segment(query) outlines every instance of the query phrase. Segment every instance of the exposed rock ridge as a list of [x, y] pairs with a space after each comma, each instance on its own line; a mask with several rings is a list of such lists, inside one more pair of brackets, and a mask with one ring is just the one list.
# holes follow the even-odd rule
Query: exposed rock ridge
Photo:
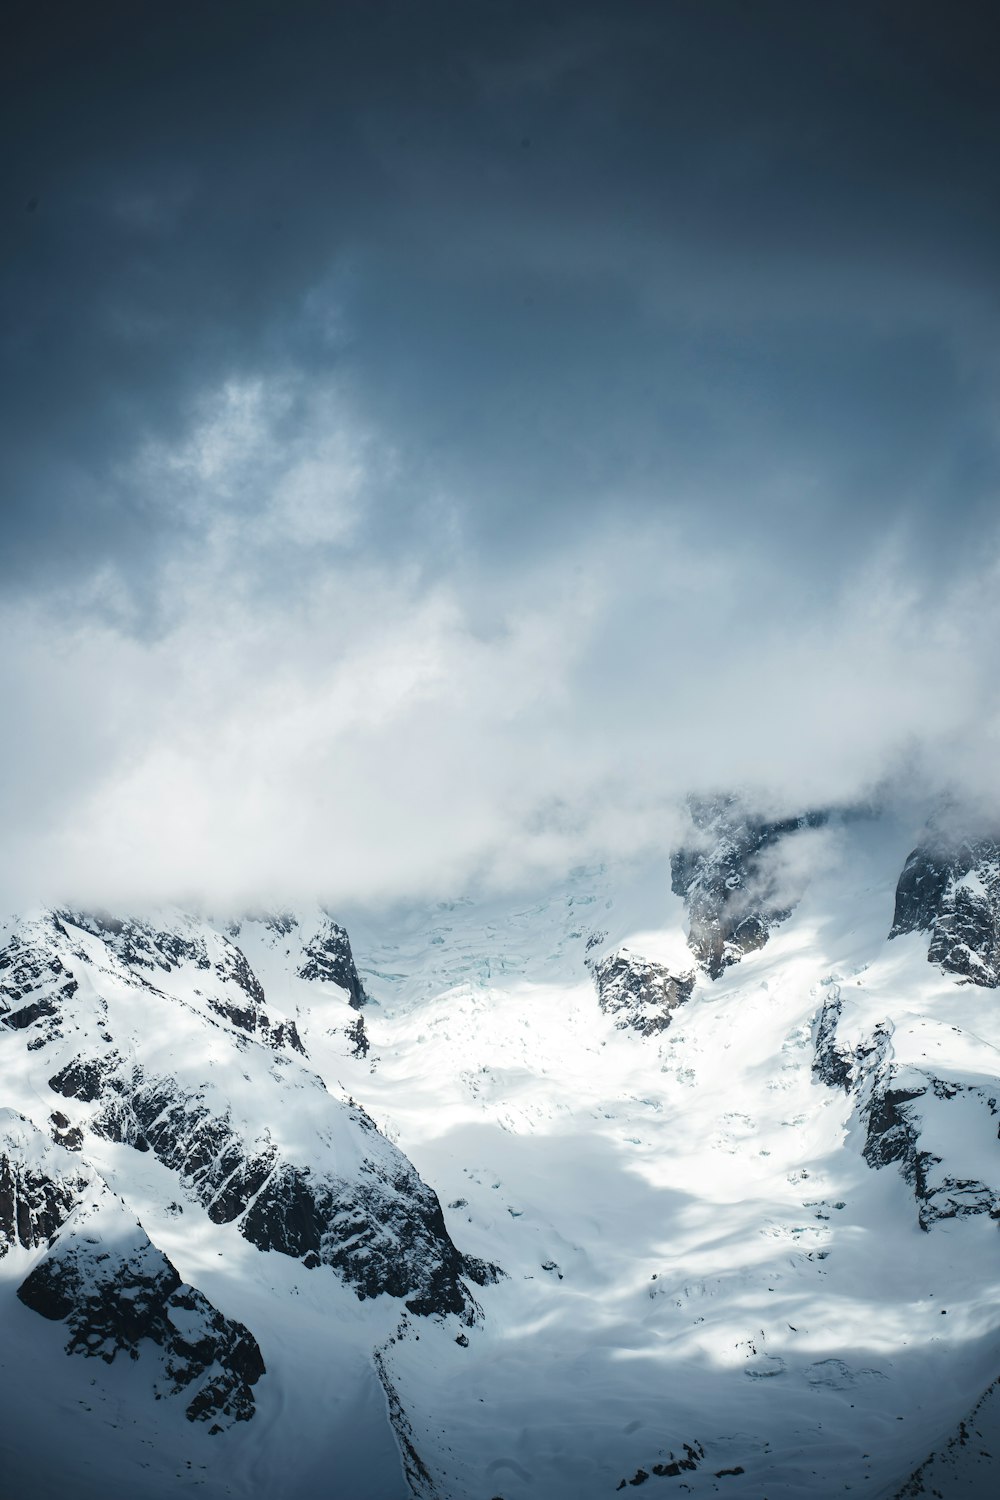
[[688, 806], [695, 833], [690, 844], [677, 849], [671, 859], [672, 890], [686, 901], [690, 916], [688, 942], [700, 966], [714, 979], [746, 954], [764, 946], [773, 927], [789, 917], [793, 908], [762, 857], [782, 839], [807, 828], [819, 827], [828, 819], [825, 812], [810, 812], [798, 817], [767, 822], [746, 813], [735, 796], [711, 799], [690, 799]]
[[861, 1039], [852, 1048], [839, 1041], [838, 1030], [843, 1011], [843, 1000], [840, 984], [833, 984], [813, 1024], [814, 1055], [812, 1065], [813, 1075], [825, 1084], [859, 1094], [866, 1106], [879, 1081], [885, 1082], [886, 1060], [891, 1051], [892, 1024], [887, 1020], [877, 1023], [870, 1035]]
[[936, 1143], [946, 1129], [947, 1117], [939, 1113], [953, 1101], [972, 1111], [969, 1119], [982, 1135], [997, 1137], [994, 1121], [1000, 1112], [1000, 1079], [981, 1083], [943, 1078], [926, 1069], [900, 1064], [894, 1059], [891, 1022], [884, 1021], [851, 1047], [837, 1039], [844, 1007], [840, 986], [833, 985], [814, 1021], [813, 1075], [826, 1086], [844, 1089], [855, 1100], [855, 1114], [864, 1129], [863, 1156], [874, 1170], [895, 1164], [914, 1193], [920, 1227], [928, 1231], [937, 1221], [985, 1213], [1000, 1219], [1000, 1154], [992, 1182], [983, 1181], [981, 1175], [958, 1175], [962, 1163]]
[[77, 1203], [81, 1193], [89, 1181], [89, 1175], [62, 1152], [50, 1148], [36, 1127], [12, 1110], [0, 1110], [0, 1258], [16, 1245], [27, 1250], [34, 1250], [50, 1243]]
[[413, 1429], [397, 1390], [389, 1374], [385, 1352], [377, 1348], [373, 1353], [373, 1363], [386, 1400], [388, 1415], [398, 1446], [406, 1479], [414, 1500], [436, 1500], [440, 1493], [427, 1467], [416, 1448]]
[[934, 1150], [934, 1133], [927, 1120], [927, 1104], [932, 1100], [953, 1100], [963, 1095], [993, 1118], [998, 1114], [996, 1091], [959, 1083], [914, 1070], [890, 1068], [885, 1083], [874, 1091], [867, 1112], [867, 1134], [863, 1151], [867, 1163], [876, 1169], [895, 1162], [915, 1194], [920, 1225], [925, 1231], [941, 1220], [985, 1213], [1000, 1220], [1000, 1188], [975, 1177], [956, 1176], [943, 1157]]
[[960, 1421], [941, 1447], [931, 1452], [919, 1467], [913, 1471], [892, 1500], [912, 1500], [924, 1494], [939, 1497], [956, 1495], [981, 1496], [992, 1495], [995, 1490], [994, 1454], [1000, 1404], [1000, 1375], [983, 1392], [973, 1407]]
[[52, 936], [66, 933], [56, 917], [27, 924], [24, 934], [15, 933], [0, 953], [0, 1024], [12, 1030], [35, 1028], [27, 1043], [29, 1050], [35, 1050], [62, 1036], [62, 1008], [78, 990], [78, 983], [47, 939]]
[[252, 1387], [266, 1371], [257, 1341], [243, 1324], [226, 1318], [198, 1289], [183, 1283], [172, 1263], [150, 1241], [138, 1221], [130, 1222], [124, 1206], [100, 1202], [78, 1213], [18, 1289], [19, 1300], [49, 1320], [65, 1322], [69, 1331], [66, 1352], [113, 1362], [120, 1353], [138, 1361], [145, 1340], [159, 1349], [161, 1374], [154, 1381], [154, 1394], [187, 1396], [187, 1419], [209, 1423], [213, 1434], [234, 1422], [250, 1420], [256, 1411]]
[[351, 1006], [359, 1010], [366, 1004], [368, 999], [358, 974], [346, 929], [328, 917], [318, 932], [308, 941], [303, 950], [303, 961], [298, 970], [299, 977], [309, 980], [319, 980], [333, 983], [348, 991]]
[[267, 1012], [264, 989], [246, 957], [230, 935], [212, 934], [211, 950], [205, 936], [192, 929], [165, 928], [133, 918], [119, 918], [105, 912], [80, 913], [60, 912], [58, 921], [99, 939], [130, 975], [142, 979], [159, 971], [167, 974], [189, 963], [204, 974], [204, 1001], [214, 1014], [275, 1050], [286, 1046], [306, 1055], [294, 1019], [273, 1020]]
[[227, 1116], [215, 1114], [204, 1096], [185, 1092], [174, 1079], [145, 1077], [138, 1072], [112, 1078], [108, 1099], [91, 1125], [96, 1134], [152, 1153], [175, 1173], [217, 1224], [237, 1221], [241, 1234], [262, 1251], [275, 1251], [301, 1260], [309, 1268], [324, 1264], [336, 1269], [361, 1299], [385, 1293], [406, 1299], [407, 1308], [418, 1314], [455, 1313], [471, 1323], [479, 1310], [460, 1278], [471, 1271], [449, 1237], [437, 1197], [402, 1154], [383, 1137], [360, 1107], [342, 1106], [378, 1148], [363, 1158], [350, 1179], [308, 1168], [286, 1159], [268, 1137], [246, 1141]]
[[26, 1307], [69, 1328], [66, 1353], [100, 1357], [110, 1364], [120, 1352], [138, 1360], [144, 1339], [161, 1350], [160, 1373], [153, 1385], [157, 1395], [185, 1394], [189, 1420], [211, 1421], [215, 1433], [230, 1421], [247, 1420], [255, 1414], [251, 1387], [265, 1371], [257, 1342], [245, 1326], [226, 1318], [196, 1288], [184, 1284], [170, 1261], [151, 1243], [145, 1231], [93, 1170], [75, 1160], [25, 1118], [8, 1109], [0, 1113], [0, 1258], [16, 1245], [42, 1254], [18, 1288], [17, 1296]]
[[1000, 985], [1000, 843], [994, 836], [948, 843], [937, 837], [911, 851], [898, 881], [890, 939], [915, 931], [930, 933], [928, 961], [977, 985], [994, 988]]
[[[264, 990], [236, 942], [178, 914], [176, 934], [159, 923], [67, 914], [40, 922], [4, 949], [5, 1005], [20, 1009], [52, 1000], [43, 1017], [24, 1027], [29, 1047], [44, 1023], [81, 1033], [69, 1058], [65, 1048], [47, 1082], [55, 1095], [93, 1109], [49, 1116], [54, 1133], [85, 1152], [85, 1131], [155, 1154], [217, 1223], [237, 1222], [243, 1236], [259, 1248], [299, 1258], [307, 1267], [330, 1265], [361, 1298], [386, 1294], [404, 1299], [409, 1310], [422, 1315], [454, 1313], [470, 1324], [480, 1312], [467, 1283], [490, 1280], [491, 1269], [461, 1255], [448, 1234], [437, 1196], [359, 1106], [332, 1099], [321, 1079], [280, 1058], [293, 1071], [274, 1076], [278, 1087], [322, 1093], [316, 1127], [329, 1135], [330, 1144], [300, 1160], [277, 1147], [268, 1130], [235, 1120], [224, 1089], [148, 1069], [134, 1059], [135, 1038], [116, 1047], [100, 985], [137, 983], [156, 1005], [181, 1008], [192, 1037], [223, 1009], [237, 1027], [236, 1046], [250, 1047], [242, 1032], [269, 1046], [282, 1039], [262, 1009]], [[344, 979], [344, 965], [353, 965], [346, 933], [331, 921], [322, 930], [323, 952]], [[170, 974], [192, 963], [197, 971], [177, 995], [169, 993]], [[355, 1054], [364, 1053], [367, 1039], [356, 1006]], [[85, 995], [76, 1005], [77, 978], [85, 964], [89, 972]], [[248, 1080], [249, 1054], [232, 1062]], [[188, 996], [201, 996], [200, 1010]]]
[[601, 1009], [614, 1018], [617, 1029], [633, 1028], [645, 1036], [659, 1034], [671, 1024], [675, 1010], [690, 998], [696, 980], [693, 972], [675, 976], [664, 966], [641, 957], [623, 948], [594, 963], [589, 959]]

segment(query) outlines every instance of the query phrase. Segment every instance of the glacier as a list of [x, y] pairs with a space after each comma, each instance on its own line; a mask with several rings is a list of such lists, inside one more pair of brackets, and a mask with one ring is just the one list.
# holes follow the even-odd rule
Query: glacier
[[579, 868], [543, 890], [479, 891], [437, 903], [249, 913], [36, 911], [7, 919], [0, 938], [0, 1459], [12, 1492], [103, 1498], [111, 1487], [141, 1500], [180, 1495], [351, 1500], [593, 1500], [622, 1491], [795, 1500], [856, 1490], [880, 1500], [922, 1494], [993, 1496], [998, 1480], [1000, 1341], [1000, 1008], [997, 997], [998, 845], [986, 834], [943, 850], [892, 814], [812, 812], [770, 823], [725, 798], [695, 803], [686, 847]]

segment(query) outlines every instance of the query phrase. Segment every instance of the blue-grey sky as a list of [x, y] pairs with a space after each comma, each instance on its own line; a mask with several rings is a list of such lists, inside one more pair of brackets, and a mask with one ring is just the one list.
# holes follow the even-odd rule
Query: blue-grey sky
[[3, 67], [2, 496], [3, 808], [22, 874], [6, 877], [18, 901], [99, 868], [124, 889], [306, 884], [394, 891], [630, 846], [692, 781], [745, 782], [790, 799], [853, 797], [889, 780], [956, 781], [992, 797], [999, 396], [1000, 102], [990, 6], [713, 0], [607, 3], [23, 5]]

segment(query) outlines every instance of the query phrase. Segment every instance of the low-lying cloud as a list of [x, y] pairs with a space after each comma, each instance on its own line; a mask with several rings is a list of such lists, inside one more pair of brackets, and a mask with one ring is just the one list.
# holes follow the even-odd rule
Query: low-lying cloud
[[616, 525], [615, 513], [513, 569], [493, 569], [462, 543], [460, 523], [437, 496], [438, 566], [375, 557], [354, 544], [400, 455], [334, 390], [313, 393], [307, 427], [283, 448], [279, 429], [294, 392], [225, 386], [201, 406], [175, 450], [139, 448], [133, 456], [155, 501], [187, 517], [190, 540], [162, 569], [140, 619], [130, 607], [126, 582], [107, 572], [82, 578], [79, 587], [7, 605], [2, 690], [10, 731], [4, 789], [5, 902], [294, 899], [365, 900], [453, 891], [472, 881], [514, 884], [593, 858], [670, 842], [685, 793], [736, 786], [760, 806], [786, 813], [873, 797], [928, 796], [949, 786], [994, 797], [997, 700], [991, 645], [1000, 624], [995, 565], [989, 560], [943, 585], [914, 575], [892, 540], [819, 588], [763, 543], [753, 550], [682, 519]]

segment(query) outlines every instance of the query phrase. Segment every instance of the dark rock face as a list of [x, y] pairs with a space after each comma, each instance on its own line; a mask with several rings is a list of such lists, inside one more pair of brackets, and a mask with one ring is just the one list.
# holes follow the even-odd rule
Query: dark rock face
[[614, 1016], [616, 1026], [620, 1029], [631, 1027], [647, 1036], [662, 1032], [670, 1025], [674, 1011], [690, 998], [695, 982], [694, 973], [675, 976], [663, 966], [641, 958], [623, 949], [608, 956], [592, 969], [601, 1010]]
[[[273, 1022], [265, 1009], [263, 987], [234, 940], [179, 914], [175, 933], [141, 921], [77, 914], [29, 925], [5, 951], [0, 977], [4, 1017], [44, 1001], [75, 1045], [62, 1044], [58, 1063], [41, 1073], [66, 1109], [52, 1108], [38, 1147], [80, 1163], [94, 1135], [154, 1154], [217, 1224], [233, 1223], [258, 1250], [294, 1257], [308, 1268], [328, 1266], [363, 1299], [386, 1295], [403, 1300], [410, 1313], [422, 1316], [454, 1314], [470, 1325], [480, 1315], [470, 1287], [503, 1274], [482, 1261], [463, 1259], [447, 1231], [437, 1197], [359, 1106], [332, 1100], [320, 1078], [302, 1071], [286, 1053], [264, 1068], [256, 1045], [303, 1051], [293, 1021]], [[156, 1010], [158, 1028], [170, 1030], [176, 1004], [179, 1035], [209, 1042], [204, 1065], [179, 1082], [188, 1057], [154, 1075], [117, 1048], [109, 1028], [109, 1005], [100, 992], [105, 975], [117, 990], [133, 985], [140, 1005]], [[22, 1154], [17, 1177], [0, 1175], [0, 1223], [17, 1243], [45, 1246], [72, 1210], [79, 1182], [64, 1190], [29, 1174]], [[275, 1088], [274, 1107], [307, 1091], [304, 1103], [319, 1121], [315, 1146], [303, 1161], [279, 1149], [265, 1113], [248, 1104], [254, 1124], [235, 1118], [227, 1103], [228, 1066], [240, 1080]], [[369, 1050], [360, 1006], [365, 999], [344, 930], [327, 921], [303, 967], [307, 975], [345, 986], [354, 1009], [350, 1036], [357, 1057]], [[106, 1287], [83, 1305], [74, 1290], [74, 1347], [124, 1348], [129, 1341], [128, 1307]], [[141, 1337], [173, 1349], [163, 1323], [179, 1284], [160, 1267], [149, 1286], [137, 1280], [127, 1297], [137, 1316], [149, 1303]], [[83, 1252], [47, 1259], [24, 1296], [40, 1309], [69, 1306], [63, 1291], [76, 1277]], [[230, 1063], [216, 1062], [220, 1026], [237, 1029]], [[241, 1400], [224, 1392], [207, 1410], [234, 1402]], [[175, 967], [189, 969], [177, 987], [168, 977]], [[18, 1021], [15, 1028], [30, 1033], [36, 1021]], [[82, 965], [93, 975], [93, 984], [83, 986]], [[120, 1274], [132, 1278], [131, 1261]]]
[[101, 1097], [105, 1079], [113, 1073], [121, 1061], [117, 1053], [112, 1052], [101, 1058], [76, 1057], [49, 1080], [49, 1087], [66, 1098], [75, 1098], [85, 1102], [93, 1102]]
[[4, 1018], [4, 1023], [11, 1029], [25, 1029], [33, 1025], [36, 1021], [58, 1015], [58, 1009], [54, 1000], [46, 997], [9, 1012]]
[[842, 1000], [839, 986], [834, 986], [825, 1001], [814, 1023], [814, 1055], [812, 1065], [813, 1076], [830, 1087], [841, 1088], [849, 1092], [853, 1078], [853, 1060], [850, 1052], [837, 1043], [837, 1028], [842, 1014]]
[[765, 944], [773, 926], [790, 917], [792, 908], [769, 874], [762, 856], [783, 838], [806, 828], [820, 827], [827, 819], [824, 812], [769, 823], [745, 815], [734, 797], [707, 801], [693, 800], [688, 805], [697, 836], [690, 846], [678, 849], [671, 858], [672, 890], [686, 901], [690, 913], [689, 944], [699, 963], [714, 980], [728, 967]]
[[[0, 1118], [0, 1257], [16, 1243], [29, 1250], [49, 1248], [16, 1291], [23, 1304], [51, 1320], [66, 1322], [70, 1333], [65, 1352], [100, 1357], [110, 1364], [122, 1352], [137, 1360], [144, 1339], [161, 1349], [164, 1381], [156, 1381], [157, 1394], [187, 1394], [189, 1420], [212, 1421], [217, 1432], [229, 1421], [246, 1420], [255, 1414], [251, 1387], [265, 1370], [257, 1342], [244, 1326], [225, 1318], [197, 1289], [182, 1284], [176, 1270], [93, 1172], [73, 1161], [58, 1144], [53, 1146], [35, 1126], [8, 1110]], [[69, 1125], [68, 1118], [54, 1111], [51, 1120], [59, 1129]]]
[[[181, 931], [160, 929], [135, 919], [120, 919], [107, 913], [60, 913], [61, 922], [97, 937], [134, 976], [171, 972], [189, 963], [205, 973], [207, 985], [216, 979], [223, 986], [221, 994], [206, 993], [207, 1004], [218, 1017], [275, 1049], [287, 1046], [305, 1056], [305, 1050], [293, 1019], [274, 1023], [266, 1011], [264, 990], [243, 952], [231, 938], [219, 934], [213, 955], [203, 937], [189, 936]], [[233, 1000], [232, 985], [239, 989], [243, 998]], [[274, 927], [278, 919], [268, 919], [268, 927]]]
[[410, 1312], [423, 1315], [454, 1313], [472, 1321], [473, 1305], [459, 1278], [465, 1269], [462, 1258], [449, 1239], [437, 1197], [411, 1173], [402, 1173], [388, 1185], [372, 1169], [353, 1184], [320, 1181], [284, 1163], [273, 1173], [241, 1223], [241, 1231], [259, 1248], [296, 1256], [313, 1265], [325, 1264], [335, 1268], [362, 1299], [384, 1292], [403, 1299]]
[[79, 1151], [83, 1144], [83, 1134], [79, 1127], [73, 1126], [67, 1116], [59, 1111], [53, 1111], [49, 1117], [54, 1140], [68, 1150]]
[[138, 1072], [112, 1078], [105, 1105], [91, 1123], [95, 1134], [153, 1153], [166, 1166], [177, 1171], [216, 1223], [229, 1222], [238, 1216], [265, 1181], [274, 1164], [277, 1152], [269, 1142], [259, 1154], [249, 1150], [226, 1119], [213, 1118], [205, 1102], [196, 1096], [187, 1096], [173, 1080], [147, 1080]]
[[348, 991], [351, 1006], [360, 1010], [368, 1001], [357, 972], [347, 932], [337, 923], [328, 919], [320, 930], [304, 947], [304, 960], [298, 971], [300, 978], [331, 982]]
[[245, 1143], [227, 1118], [214, 1116], [202, 1096], [186, 1095], [172, 1079], [113, 1079], [113, 1095], [93, 1123], [95, 1133], [140, 1149], [151, 1149], [159, 1161], [177, 1172], [217, 1224], [237, 1221], [242, 1235], [260, 1249], [299, 1258], [308, 1266], [327, 1265], [336, 1269], [361, 1299], [385, 1293], [406, 1299], [407, 1308], [418, 1314], [456, 1313], [471, 1323], [477, 1314], [477, 1306], [460, 1278], [471, 1273], [448, 1235], [437, 1196], [421, 1179], [406, 1158], [385, 1140], [359, 1106], [353, 1108], [354, 1123], [372, 1135], [374, 1148], [350, 1182], [282, 1159], [270, 1139]]
[[891, 1029], [886, 1022], [875, 1025], [871, 1035], [862, 1039], [852, 1049], [838, 1041], [838, 1028], [842, 1013], [842, 993], [839, 985], [833, 985], [813, 1025], [814, 1052], [812, 1071], [814, 1077], [829, 1086], [855, 1092], [867, 1101], [884, 1077], [891, 1048]]
[[1000, 1191], [983, 1182], [938, 1172], [944, 1160], [925, 1145], [926, 1131], [922, 1103], [930, 1097], [948, 1101], [964, 1093], [995, 1117], [998, 1111], [996, 1095], [987, 1090], [937, 1078], [929, 1074], [915, 1076], [908, 1070], [903, 1084], [897, 1069], [889, 1068], [886, 1080], [874, 1089], [867, 1111], [867, 1135], [863, 1151], [867, 1163], [875, 1169], [895, 1162], [915, 1194], [920, 1225], [925, 1231], [941, 1220], [985, 1213], [1000, 1219]]
[[145, 1340], [161, 1350], [164, 1380], [157, 1394], [185, 1394], [190, 1398], [185, 1411], [190, 1421], [212, 1422], [212, 1433], [233, 1422], [249, 1420], [256, 1410], [251, 1386], [266, 1372], [259, 1347], [246, 1326], [226, 1318], [196, 1289], [183, 1283], [170, 1261], [156, 1249], [136, 1222], [129, 1241], [68, 1230], [17, 1290], [22, 1303], [50, 1320], [66, 1322], [70, 1332], [66, 1353], [100, 1357], [109, 1364], [122, 1352], [135, 1361]]
[[899, 878], [890, 939], [914, 931], [930, 932], [929, 961], [984, 988], [1000, 986], [1000, 843], [992, 838], [961, 842], [951, 848], [932, 843], [912, 851]]
[[[37, 942], [15, 935], [0, 953], [0, 1024], [14, 1030], [35, 1030], [27, 1044], [30, 1050], [35, 1050], [62, 1036], [63, 1007], [78, 990], [77, 982], [56, 954], [43, 941]], [[50, 918], [50, 925], [58, 930], [58, 922]]]
[[974, 1178], [954, 1176], [934, 1147], [936, 1139], [955, 1136], [954, 1128], [942, 1123], [940, 1106], [971, 1109], [956, 1136], [961, 1141], [968, 1130], [997, 1135], [993, 1121], [1000, 1111], [1000, 1082], [985, 1086], [941, 1078], [923, 1069], [901, 1067], [893, 1061], [892, 1025], [883, 1022], [851, 1048], [837, 1040], [843, 1002], [839, 986], [833, 986], [814, 1023], [813, 1077], [828, 1086], [843, 1089], [855, 1098], [857, 1113], [865, 1127], [864, 1158], [874, 1170], [895, 1164], [914, 1193], [920, 1226], [926, 1231], [941, 1220], [983, 1213], [1000, 1218], [1000, 1188]]
[[476, 1284], [483, 1287], [499, 1283], [506, 1278], [506, 1273], [497, 1264], [469, 1255], [463, 1255], [463, 1267], [465, 1275]]
[[229, 1000], [210, 998], [208, 1004], [217, 1015], [237, 1028], [267, 1045], [276, 1049], [287, 1046], [304, 1056], [308, 1055], [300, 1037], [294, 1020], [273, 1022], [261, 1004], [253, 1001], [243, 1004], [235, 1004]]
[[363, 1016], [359, 1014], [353, 1024], [345, 1029], [345, 1033], [352, 1044], [352, 1055], [356, 1058], [365, 1058], [370, 1050], [370, 1045], [366, 1030]]
[[[16, 1126], [14, 1131], [0, 1130], [0, 1258], [17, 1243], [25, 1249], [33, 1250], [49, 1243], [73, 1210], [86, 1180], [81, 1173], [53, 1174], [38, 1162], [27, 1159]], [[24, 1130], [33, 1137], [38, 1133], [24, 1121]]]
[[922, 1174], [918, 1147], [919, 1133], [916, 1122], [904, 1106], [913, 1100], [922, 1097], [923, 1089], [906, 1089], [883, 1086], [874, 1093], [867, 1112], [868, 1131], [863, 1151], [866, 1160], [871, 1167], [880, 1168], [892, 1163], [899, 1163], [907, 1180], [918, 1184]]
[[129, 969], [153, 972], [158, 969], [168, 972], [186, 962], [192, 962], [202, 969], [209, 969], [211, 964], [204, 941], [190, 938], [176, 931], [159, 931], [150, 924], [129, 918], [122, 919], [103, 911], [89, 913], [63, 911], [58, 914], [61, 922], [99, 938], [112, 953]]

